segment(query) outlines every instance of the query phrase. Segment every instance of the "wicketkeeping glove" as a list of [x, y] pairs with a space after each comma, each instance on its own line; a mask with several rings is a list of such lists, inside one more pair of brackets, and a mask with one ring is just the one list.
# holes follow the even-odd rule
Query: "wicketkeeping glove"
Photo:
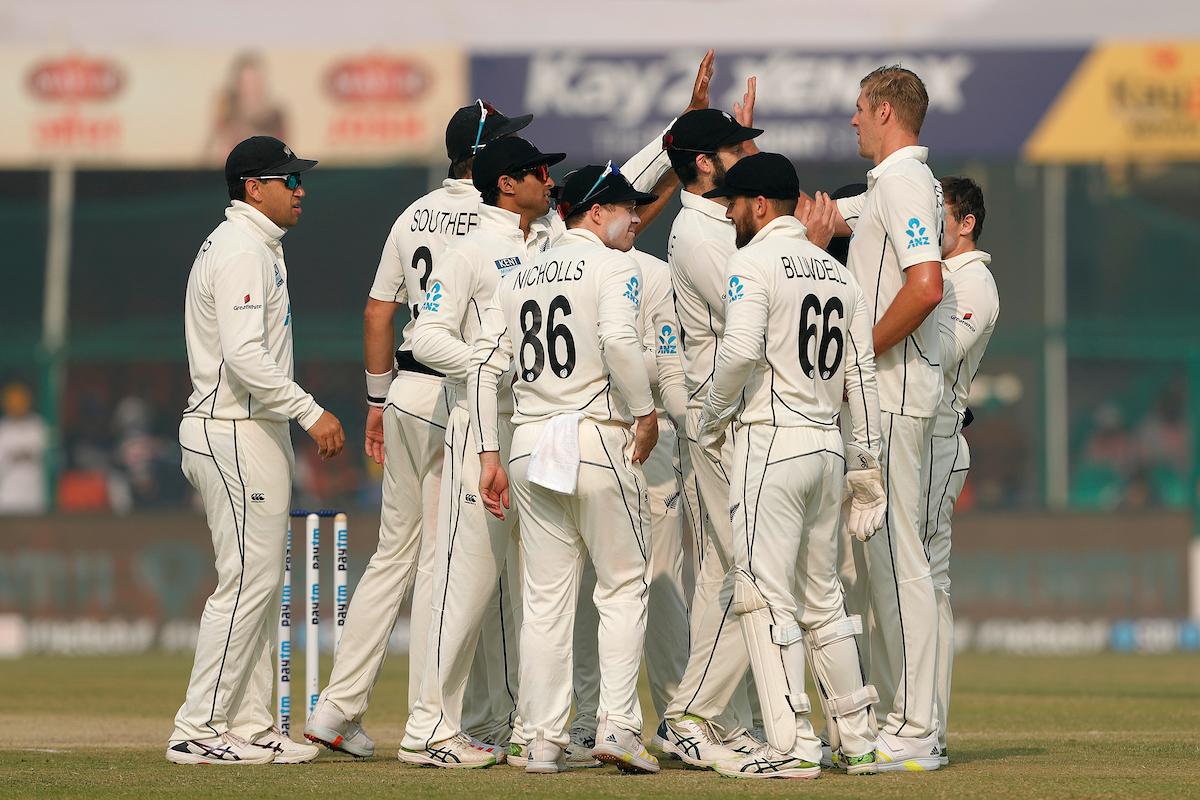
[[859, 540], [864, 542], [871, 538], [883, 524], [887, 509], [886, 493], [878, 460], [866, 450], [856, 445], [847, 443], [845, 447], [847, 468], [846, 483], [848, 509], [847, 526], [849, 533]]

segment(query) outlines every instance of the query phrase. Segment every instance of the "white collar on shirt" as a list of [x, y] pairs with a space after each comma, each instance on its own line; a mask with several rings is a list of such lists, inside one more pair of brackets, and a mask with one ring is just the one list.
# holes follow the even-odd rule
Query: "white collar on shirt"
[[239, 223], [259, 237], [262, 241], [270, 246], [278, 245], [286, 230], [273, 223], [266, 215], [247, 203], [237, 200], [232, 200], [230, 206], [225, 209], [225, 216], [230, 222]]
[[499, 207], [481, 203], [479, 212], [480, 216], [480, 226], [496, 234], [511, 237], [523, 242], [524, 238], [520, 225], [521, 218], [519, 214]]
[[777, 236], [788, 236], [806, 240], [807, 228], [796, 218], [790, 215], [777, 217], [760, 229], [747, 246], [757, 243], [768, 237]]
[[447, 190], [449, 194], [457, 196], [465, 196], [473, 194], [478, 196], [479, 192], [475, 187], [471, 179], [463, 179], [447, 178], [443, 180], [442, 187]]
[[685, 189], [681, 191], [681, 203], [684, 208], [691, 209], [726, 224], [733, 225], [731, 221], [726, 218], [726, 207], [711, 199], [705, 198], [699, 194], [695, 194]]
[[990, 264], [991, 258], [990, 254], [986, 252], [977, 250], [971, 250], [947, 259], [943, 262], [948, 270], [953, 271], [957, 270], [966, 265], [975, 261], [979, 261], [986, 265]]
[[866, 173], [868, 189], [872, 188], [877, 180], [889, 169], [905, 159], [911, 158], [925, 164], [928, 157], [928, 148], [923, 146], [905, 146], [893, 152], [877, 165]]
[[578, 244], [584, 242], [608, 249], [602, 240], [593, 232], [581, 227], [575, 227], [567, 230], [554, 244], [558, 246], [570, 244]]

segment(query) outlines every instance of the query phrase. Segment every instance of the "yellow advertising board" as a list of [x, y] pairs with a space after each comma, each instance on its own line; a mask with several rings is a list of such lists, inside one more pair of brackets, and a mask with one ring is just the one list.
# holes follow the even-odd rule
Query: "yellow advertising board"
[[1200, 42], [1125, 43], [1098, 45], [1084, 59], [1034, 131], [1025, 146], [1024, 155], [1031, 160], [1072, 162], [1118, 160], [1200, 160]]
[[35, 166], [65, 159], [83, 165], [141, 167], [188, 167], [221, 163], [232, 146], [250, 134], [270, 134], [285, 139], [298, 153], [333, 164], [364, 164], [423, 158], [442, 150], [446, 119], [465, 101], [467, 76], [466, 55], [451, 47], [400, 50], [206, 49], [81, 51], [0, 49], [0, 104], [6, 119], [0, 127], [0, 167]]

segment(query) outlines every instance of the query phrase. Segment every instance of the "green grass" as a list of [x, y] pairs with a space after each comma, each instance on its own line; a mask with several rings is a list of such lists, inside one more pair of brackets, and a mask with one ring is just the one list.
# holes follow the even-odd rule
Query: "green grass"
[[1199, 796], [1200, 656], [1117, 656], [1050, 658], [969, 655], [957, 661], [951, 740], [952, 767], [932, 773], [857, 777], [827, 774], [814, 784], [790, 781], [739, 782], [667, 763], [661, 776], [628, 777], [610, 768], [552, 776], [527, 776], [509, 766], [458, 774], [403, 766], [393, 758], [402, 730], [405, 683], [403, 658], [390, 660], [366, 721], [378, 744], [377, 758], [363, 763], [326, 753], [314, 764], [292, 767], [197, 768], [169, 765], [162, 756], [172, 717], [182, 698], [190, 662], [185, 656], [151, 656], [96, 658], [32, 658], [0, 662], [0, 797], [176, 798], [373, 797], [629, 797], [772, 797], [797, 794], [835, 798], [986, 798], [1138, 798]]

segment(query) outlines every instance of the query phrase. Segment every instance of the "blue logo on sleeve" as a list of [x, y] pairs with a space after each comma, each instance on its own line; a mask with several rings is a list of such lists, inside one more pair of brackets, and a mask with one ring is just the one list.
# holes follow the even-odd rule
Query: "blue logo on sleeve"
[[286, 315], [283, 324], [285, 327], [289, 325], [292, 316], [291, 311], [290, 302], [287, 307]]
[[726, 299], [727, 303], [731, 303], [741, 299], [744, 295], [744, 286], [739, 276], [732, 276], [729, 280], [728, 288], [726, 294]]
[[672, 355], [677, 354], [677, 337], [673, 334], [672, 326], [668, 324], [664, 324], [661, 328], [658, 337], [658, 354], [663, 355]]
[[930, 238], [926, 235], [927, 229], [923, 226], [918, 218], [914, 217], [908, 220], [906, 232], [908, 239], [908, 243], [906, 249], [910, 249], [920, 246], [928, 246], [930, 243]]
[[440, 302], [443, 296], [442, 293], [443, 287], [440, 281], [435, 281], [429, 288], [425, 295], [425, 299], [421, 306], [423, 310], [436, 313], [440, 307]]
[[640, 303], [640, 283], [637, 276], [632, 276], [627, 282], [624, 296], [631, 301], [634, 306], [638, 307]]

